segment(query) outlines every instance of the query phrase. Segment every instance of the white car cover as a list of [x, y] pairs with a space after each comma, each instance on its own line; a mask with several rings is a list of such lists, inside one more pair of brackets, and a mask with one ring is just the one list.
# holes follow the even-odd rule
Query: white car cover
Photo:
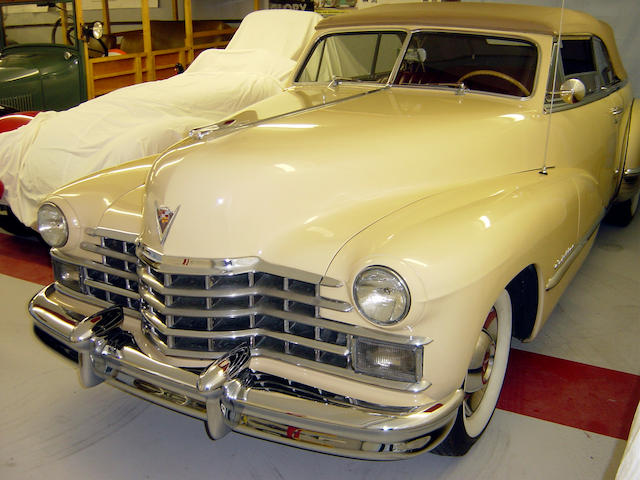
[[8, 204], [18, 219], [28, 226], [35, 225], [38, 205], [49, 193], [63, 185], [92, 172], [159, 152], [183, 138], [189, 129], [213, 123], [234, 112], [281, 91], [321, 16], [315, 13], [289, 10], [260, 10], [250, 14], [244, 19], [229, 45], [223, 50], [212, 49], [202, 52], [183, 74], [163, 80], [125, 87], [62, 112], [41, 112], [28, 124], [13, 131], [0, 134], [0, 179], [6, 188], [2, 202]]

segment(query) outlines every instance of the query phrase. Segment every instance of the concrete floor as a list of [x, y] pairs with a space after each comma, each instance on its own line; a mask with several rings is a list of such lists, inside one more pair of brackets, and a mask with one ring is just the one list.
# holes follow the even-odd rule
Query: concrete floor
[[[210, 441], [201, 422], [155, 406], [104, 385], [86, 390], [79, 386], [73, 365], [41, 345], [32, 332], [25, 304], [41, 285], [16, 278], [6, 271], [0, 274], [0, 298], [2, 305], [0, 364], [0, 479], [198, 479], [292, 479], [301, 477], [319, 479], [502, 479], [613, 479], [625, 447], [624, 440], [535, 418], [533, 410], [529, 416], [498, 409], [484, 435], [465, 458], [448, 458], [427, 454], [398, 462], [368, 462], [328, 456], [282, 446], [233, 433], [215, 443]], [[640, 217], [626, 229], [602, 226], [593, 250], [537, 339], [529, 345], [514, 341], [513, 348], [631, 374], [630, 394], [637, 404], [640, 367]], [[550, 391], [549, 402], [553, 402], [554, 391]]]

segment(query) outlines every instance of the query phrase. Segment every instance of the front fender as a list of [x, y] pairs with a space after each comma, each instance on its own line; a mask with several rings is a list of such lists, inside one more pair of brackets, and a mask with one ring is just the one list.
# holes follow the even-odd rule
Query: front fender
[[349, 295], [354, 278], [367, 265], [383, 264], [402, 275], [411, 291], [411, 307], [407, 318], [395, 326], [386, 328], [395, 332], [431, 338], [433, 342], [426, 347], [424, 371], [434, 390], [430, 393], [436, 398], [458, 387], [465, 373], [481, 327], [493, 303], [510, 281], [527, 266], [533, 264], [544, 281], [553, 275], [557, 263], [575, 241], [578, 229], [579, 211], [577, 189], [574, 181], [575, 171], [550, 169], [548, 176], [535, 171], [512, 175], [466, 186], [418, 201], [380, 220], [350, 240], [338, 253], [326, 272], [329, 277], [349, 279]]
[[[54, 203], [61, 208], [65, 215], [69, 226], [69, 239], [66, 245], [59, 250], [70, 256], [83, 255], [80, 251], [80, 244], [86, 236], [86, 228], [100, 226], [96, 223], [105, 221], [113, 228], [125, 231], [133, 225], [137, 226], [131, 231], [139, 231], [140, 227], [143, 187], [149, 171], [158, 155], [154, 155], [139, 160], [122, 164], [85, 177], [57, 190], [47, 197], [44, 201]], [[117, 209], [113, 207], [115, 202], [120, 202]]]

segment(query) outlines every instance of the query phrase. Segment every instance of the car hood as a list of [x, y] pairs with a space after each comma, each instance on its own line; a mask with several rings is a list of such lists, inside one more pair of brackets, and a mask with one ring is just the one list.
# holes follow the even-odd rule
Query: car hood
[[[293, 105], [298, 99], [309, 108], [291, 114], [255, 122], [253, 126], [223, 129], [202, 138], [186, 141], [157, 160], [147, 180], [142, 243], [166, 255], [195, 258], [221, 258], [258, 257], [270, 263], [292, 266], [322, 275], [335, 254], [347, 240], [379, 219], [415, 201], [452, 188], [467, 188], [477, 181], [541, 167], [542, 147], [536, 139], [543, 138], [544, 126], [539, 114], [522, 102], [511, 99], [472, 94], [458, 95], [449, 91], [420, 91], [388, 88], [372, 92], [340, 86], [341, 95], [328, 91], [325, 96], [316, 91], [314, 105], [309, 105], [309, 90], [291, 90], [272, 102]], [[261, 117], [260, 107], [238, 117]], [[161, 234], [159, 216], [168, 220], [168, 228]], [[335, 102], [326, 102], [330, 93]]]
[[21, 53], [17, 54], [13, 54], [0, 57], [0, 82], [12, 82], [29, 78], [38, 78], [40, 74], [39, 64], [41, 59], [39, 55], [27, 53]]

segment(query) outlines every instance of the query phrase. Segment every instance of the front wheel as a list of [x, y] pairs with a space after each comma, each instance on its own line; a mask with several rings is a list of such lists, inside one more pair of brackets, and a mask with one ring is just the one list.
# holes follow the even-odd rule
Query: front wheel
[[463, 385], [465, 395], [463, 403], [459, 409], [456, 420], [452, 429], [444, 441], [432, 451], [437, 454], [451, 456], [460, 456], [465, 454], [484, 432], [492, 416], [498, 401], [506, 371], [509, 356], [512, 328], [512, 312], [510, 296], [504, 289], [488, 314], [482, 329], [479, 335]]

